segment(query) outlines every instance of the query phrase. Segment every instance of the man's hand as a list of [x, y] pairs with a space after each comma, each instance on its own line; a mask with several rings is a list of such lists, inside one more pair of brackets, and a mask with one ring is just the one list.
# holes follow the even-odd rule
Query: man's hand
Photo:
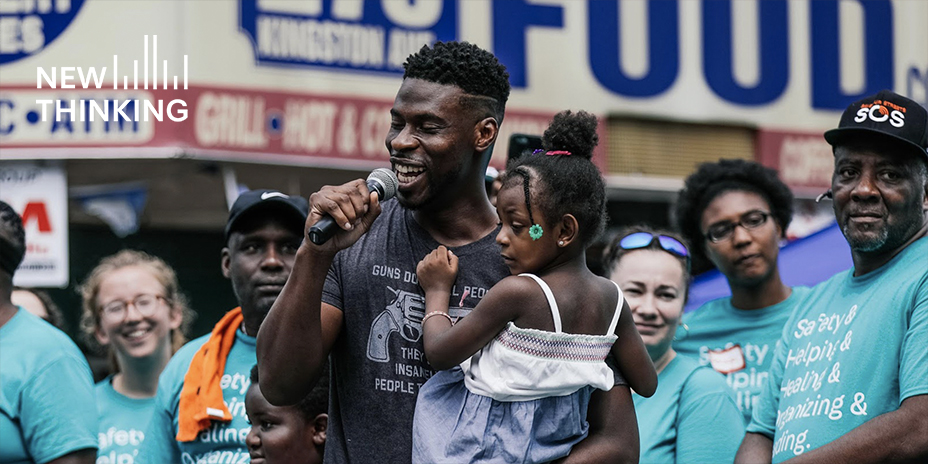
[[417, 274], [420, 286], [427, 293], [434, 291], [441, 291], [450, 292], [458, 271], [458, 258], [449, 250], [445, 246], [440, 246], [424, 257], [417, 266]]
[[304, 244], [315, 247], [321, 251], [327, 251], [333, 253], [351, 246], [365, 233], [381, 211], [377, 192], [370, 192], [365, 182], [361, 179], [357, 179], [348, 183], [338, 186], [325, 186], [309, 197], [310, 212], [307, 218], [304, 234], [308, 231], [311, 226], [326, 216], [330, 216], [342, 230], [336, 233], [332, 238], [322, 245], [315, 245], [308, 238], [304, 240]]

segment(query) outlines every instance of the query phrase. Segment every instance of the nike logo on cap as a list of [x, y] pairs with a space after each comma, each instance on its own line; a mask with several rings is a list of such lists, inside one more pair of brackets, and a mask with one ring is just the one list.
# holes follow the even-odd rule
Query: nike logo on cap
[[289, 198], [289, 196], [280, 192], [265, 192], [261, 194], [261, 200], [264, 200], [275, 197], [288, 198]]

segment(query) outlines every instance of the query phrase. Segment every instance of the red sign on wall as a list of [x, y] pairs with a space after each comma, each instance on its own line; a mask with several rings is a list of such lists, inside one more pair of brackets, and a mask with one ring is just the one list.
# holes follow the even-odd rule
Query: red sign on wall
[[[388, 159], [385, 138], [389, 126], [392, 101], [375, 99], [200, 86], [191, 86], [186, 90], [148, 90], [135, 92], [88, 89], [80, 92], [18, 88], [0, 88], [0, 138], [11, 159], [104, 157], [123, 158], [146, 157], [200, 156], [289, 164], [312, 164], [333, 167], [347, 167], [363, 165], [383, 165]], [[541, 135], [555, 113], [523, 111], [508, 109], [496, 144], [492, 164], [499, 168], [504, 167], [509, 135], [515, 133]], [[128, 99], [133, 102], [124, 111], [137, 121], [118, 120], [116, 111], [110, 111], [107, 119], [89, 120], [91, 104], [103, 108]], [[74, 101], [76, 121], [68, 121], [72, 113], [63, 113], [65, 121], [55, 121], [54, 106], [48, 105], [44, 119], [39, 99], [69, 102]], [[183, 121], [172, 120], [165, 107], [163, 114], [152, 113], [147, 102], [183, 100], [184, 106], [175, 105], [170, 115], [176, 118], [182, 108], [185, 112]], [[601, 142], [593, 161], [602, 167], [604, 156]]]
[[778, 170], [780, 178], [796, 193], [806, 196], [815, 196], [830, 188], [834, 162], [831, 146], [824, 139], [821, 133], [802, 133], [759, 130], [757, 141], [757, 153], [759, 162], [767, 166]]

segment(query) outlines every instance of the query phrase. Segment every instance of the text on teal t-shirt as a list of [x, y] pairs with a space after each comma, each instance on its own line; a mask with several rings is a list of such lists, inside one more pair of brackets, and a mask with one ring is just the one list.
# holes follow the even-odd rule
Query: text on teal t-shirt
[[97, 414], [93, 390], [92, 376], [86, 359], [68, 336], [45, 321], [20, 307], [15, 315], [0, 328], [0, 429], [0, 462], [12, 464], [23, 463], [44, 463], [83, 449], [96, 448]]
[[172, 463], [215, 463], [232, 464], [249, 462], [249, 455], [245, 439], [250, 430], [244, 405], [244, 399], [250, 383], [250, 372], [256, 361], [256, 338], [246, 335], [241, 329], [236, 332], [236, 339], [229, 353], [221, 380], [224, 401], [233, 418], [231, 422], [214, 422], [210, 428], [200, 433], [193, 442], [179, 442], [175, 439], [178, 429], [178, 413], [180, 393], [187, 370], [195, 353], [208, 340], [209, 334], [191, 341], [177, 352], [161, 374], [152, 418], [145, 432], [145, 438], [139, 458], [140, 462], [149, 464]]
[[687, 314], [678, 328], [673, 346], [680, 355], [697, 358], [702, 365], [708, 365], [723, 374], [736, 396], [736, 403], [742, 412], [745, 425], [750, 422], [753, 405], [764, 386], [772, 363], [774, 348], [782, 333], [784, 325], [798, 302], [809, 293], [809, 287], [794, 287], [789, 297], [780, 303], [763, 308], [748, 310], [737, 309], [731, 305], [731, 297], [720, 298], [706, 303], [696, 310]]
[[744, 435], [744, 427], [741, 414], [735, 404], [734, 395], [721, 375], [709, 368], [701, 366], [693, 359], [677, 355], [658, 375], [658, 389], [650, 399], [633, 393], [640, 437], [640, 464], [703, 463], [732, 462]]
[[99, 414], [98, 452], [96, 464], [133, 464], [137, 459], [144, 437], [144, 432], [154, 410], [155, 398], [130, 398], [116, 391], [111, 383], [114, 377], [110, 376], [95, 385], [96, 402]]
[[784, 328], [768, 381], [755, 407], [754, 415], [748, 431], [766, 435], [773, 440], [773, 462], [778, 463], [829, 443], [876, 416], [898, 409], [903, 399], [928, 393], [928, 237], [917, 240], [880, 268], [858, 277], [853, 277], [853, 269], [840, 273], [812, 289], [808, 297], [802, 301]]

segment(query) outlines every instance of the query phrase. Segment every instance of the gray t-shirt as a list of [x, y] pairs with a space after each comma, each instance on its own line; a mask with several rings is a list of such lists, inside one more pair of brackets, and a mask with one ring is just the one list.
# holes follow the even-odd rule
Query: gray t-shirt
[[[433, 373], [424, 357], [421, 323], [425, 307], [424, 293], [417, 283], [416, 270], [418, 261], [440, 245], [414, 219], [410, 211], [391, 200], [382, 204], [382, 212], [368, 232], [353, 246], [338, 253], [326, 279], [322, 301], [343, 310], [343, 329], [332, 350], [329, 418], [325, 454], [325, 463], [402, 463], [410, 461], [413, 412], [419, 388]], [[459, 272], [452, 291], [450, 310], [452, 317], [460, 317], [472, 310], [491, 287], [510, 274], [501, 257], [499, 246], [494, 242], [499, 228], [478, 241], [451, 249], [459, 259]]]

